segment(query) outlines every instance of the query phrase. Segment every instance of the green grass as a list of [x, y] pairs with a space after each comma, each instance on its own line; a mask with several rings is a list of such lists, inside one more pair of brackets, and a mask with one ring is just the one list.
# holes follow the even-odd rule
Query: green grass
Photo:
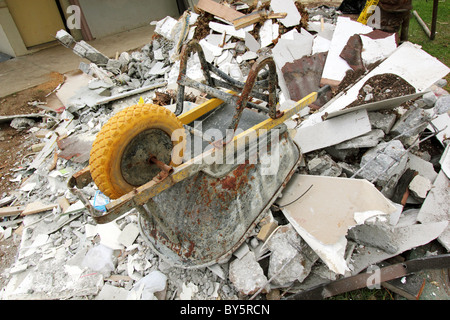
[[394, 294], [388, 290], [384, 288], [378, 289], [373, 289], [363, 288], [365, 289], [360, 289], [348, 292], [343, 294], [328, 298], [327, 300], [394, 300]]
[[[450, 52], [448, 47], [450, 42], [450, 23], [449, 19], [450, 11], [450, 2], [445, 0], [439, 0], [438, 9], [435, 40], [430, 40], [411, 12], [410, 24], [409, 26], [408, 41], [421, 45], [423, 50], [435, 57], [446, 65], [450, 67]], [[413, 8], [427, 25], [431, 31], [431, 26], [433, 6], [433, 0], [412, 0]], [[450, 83], [450, 75], [447, 75], [446, 79], [448, 83]], [[450, 85], [448, 84], [445, 89], [449, 92]]]

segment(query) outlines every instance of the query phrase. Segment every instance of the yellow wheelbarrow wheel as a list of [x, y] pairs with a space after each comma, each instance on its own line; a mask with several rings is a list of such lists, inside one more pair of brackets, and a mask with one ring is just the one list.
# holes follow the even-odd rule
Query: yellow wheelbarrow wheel
[[102, 128], [95, 140], [91, 150], [89, 164], [92, 178], [94, 182], [105, 195], [112, 199], [116, 199], [151, 180], [161, 171], [156, 164], [151, 161], [152, 157], [170, 166], [176, 166], [182, 163], [183, 152], [186, 141], [183, 125], [174, 113], [164, 107], [151, 104], [142, 104], [128, 107], [114, 115]]

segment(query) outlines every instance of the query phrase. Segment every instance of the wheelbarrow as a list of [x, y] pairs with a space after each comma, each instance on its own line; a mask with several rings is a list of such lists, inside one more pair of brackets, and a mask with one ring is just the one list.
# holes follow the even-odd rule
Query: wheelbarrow
[[[183, 268], [199, 268], [226, 261], [252, 233], [267, 211], [279, 196], [298, 166], [302, 158], [301, 151], [290, 135], [284, 122], [315, 101], [326, 88], [310, 94], [296, 103], [293, 107], [281, 113], [277, 108], [277, 75], [273, 57], [260, 57], [253, 65], [245, 82], [237, 81], [206, 61], [204, 53], [198, 42], [192, 41], [182, 48], [175, 113], [164, 107], [148, 104], [131, 106], [116, 114], [104, 125], [94, 141], [90, 156], [89, 167], [73, 175], [69, 181], [69, 187], [84, 203], [97, 223], [102, 224], [111, 222], [134, 209], [139, 212], [139, 225], [141, 233], [153, 250], [170, 264]], [[112, 199], [103, 212], [95, 209], [79, 190], [92, 180], [104, 194]], [[184, 98], [186, 86], [205, 93], [211, 99], [184, 113]], [[189, 78], [186, 73], [188, 60], [196, 53], [200, 62], [205, 80], [201, 82]]]

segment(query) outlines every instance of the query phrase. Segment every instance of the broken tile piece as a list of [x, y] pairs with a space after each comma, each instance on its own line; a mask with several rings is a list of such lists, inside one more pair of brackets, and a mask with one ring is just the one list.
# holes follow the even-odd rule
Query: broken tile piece
[[371, 131], [371, 127], [367, 113], [364, 109], [356, 112], [330, 119], [312, 126], [305, 127], [301, 127], [298, 129], [294, 139], [299, 145], [303, 153], [305, 153], [338, 144], [339, 143], [367, 133]]
[[345, 239], [348, 229], [356, 225], [355, 215], [367, 212], [378, 215], [388, 215], [396, 211], [396, 207], [377, 190], [374, 185], [365, 180], [295, 174], [287, 185], [283, 193], [283, 197], [277, 202], [282, 208], [283, 213], [299, 234], [334, 273], [344, 274], [349, 269], [344, 257], [347, 240]]
[[337, 85], [344, 78], [346, 71], [350, 69], [350, 67], [346, 61], [339, 56], [347, 43], [350, 37], [356, 34], [363, 34], [371, 32], [372, 28], [355, 21], [353, 21], [349, 18], [340, 16], [337, 20], [336, 27], [334, 31], [329, 50], [326, 63], [325, 64], [322, 76], [322, 80], [321, 84], [329, 84], [333, 86]]
[[[443, 171], [440, 171], [435, 181], [434, 180], [433, 186], [421, 207], [417, 220], [422, 223], [441, 222], [446, 222], [450, 221], [450, 196], [449, 189], [450, 183], [448, 178]], [[447, 226], [442, 234], [439, 235], [438, 240], [447, 250], [450, 250], [450, 227]]]
[[122, 244], [126, 247], [128, 247], [132, 245], [136, 239], [139, 234], [139, 228], [133, 223], [129, 223], [131, 224], [127, 224], [120, 234], [118, 238], [118, 242]]
[[301, 16], [297, 9], [297, 8], [292, 0], [271, 0], [270, 5], [272, 10], [277, 13], [287, 13], [286, 17], [284, 18], [278, 19], [278, 21], [282, 23], [285, 27], [290, 27], [295, 26], [299, 24], [301, 19]]

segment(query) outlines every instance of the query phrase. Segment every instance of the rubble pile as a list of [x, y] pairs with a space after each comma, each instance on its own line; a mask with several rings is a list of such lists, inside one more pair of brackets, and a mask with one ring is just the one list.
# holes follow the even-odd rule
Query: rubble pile
[[[83, 41], [77, 42], [64, 30], [55, 35], [60, 42], [88, 61], [79, 65], [82, 72], [68, 76], [65, 83], [53, 93], [61, 101], [57, 106], [36, 104], [51, 116], [40, 122], [26, 123], [42, 148], [23, 162], [12, 182], [18, 183], [17, 192], [2, 195], [0, 212], [2, 238], [8, 238], [20, 231], [21, 242], [16, 261], [5, 273], [8, 283], [0, 293], [1, 299], [194, 299], [198, 300], [275, 299], [308, 290], [318, 285], [361, 273], [369, 267], [436, 240], [447, 253], [450, 245], [448, 180], [450, 176], [448, 145], [450, 94], [444, 89], [449, 68], [411, 42], [398, 43], [396, 36], [352, 20], [334, 7], [305, 8], [300, 2], [273, 0], [254, 6], [243, 3], [212, 5], [210, 1], [200, 1], [195, 11], [187, 11], [177, 20], [169, 16], [155, 23], [155, 34], [150, 43], [137, 51], [118, 53], [114, 59], [107, 57]], [[228, 261], [198, 269], [177, 268], [153, 252], [139, 231], [138, 212], [134, 209], [115, 221], [103, 225], [95, 223], [81, 199], [69, 190], [67, 183], [72, 176], [86, 167], [94, 137], [111, 116], [126, 107], [141, 102], [160, 104], [174, 111], [182, 45], [193, 39], [199, 41], [207, 61], [238, 81], [244, 82], [252, 65], [259, 56], [272, 55], [276, 63], [279, 87], [279, 108], [283, 110], [324, 85], [332, 85], [332, 91], [325, 97], [305, 108], [287, 123], [293, 139], [302, 149], [303, 160], [281, 196], [264, 216], [245, 242]], [[92, 182], [80, 190], [82, 197], [99, 210], [109, 202]], [[203, 76], [198, 58], [189, 60], [187, 72], [191, 78], [202, 80]], [[189, 90], [186, 103], [192, 107], [205, 101], [207, 95]], [[234, 19], [246, 23], [238, 27]]]

